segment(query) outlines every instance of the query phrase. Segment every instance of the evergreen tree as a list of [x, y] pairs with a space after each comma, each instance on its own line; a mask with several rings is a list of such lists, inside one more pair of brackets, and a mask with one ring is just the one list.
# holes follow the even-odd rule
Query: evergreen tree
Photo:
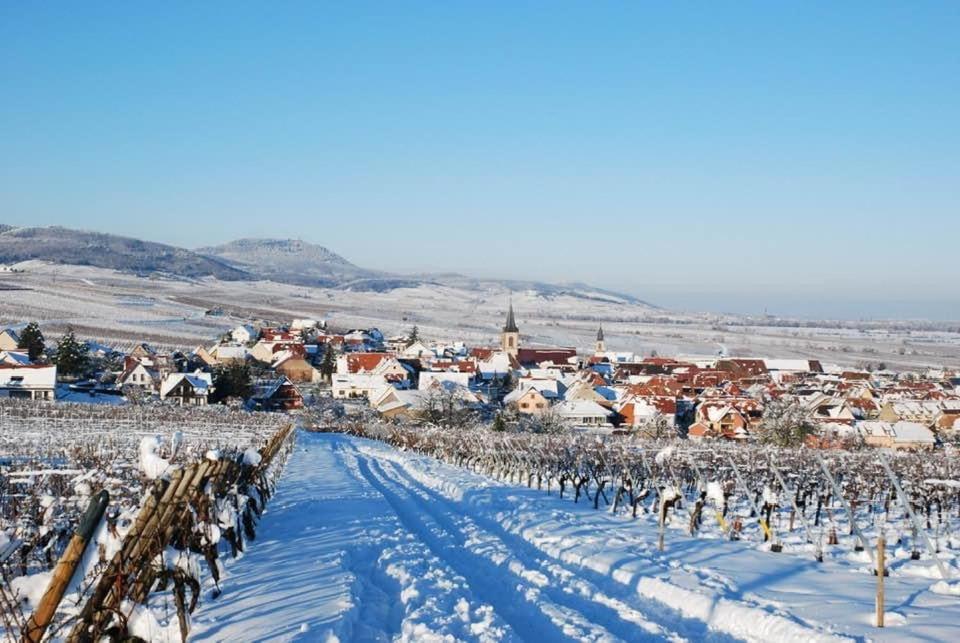
[[59, 374], [67, 376], [82, 375], [88, 363], [88, 347], [86, 343], [77, 340], [73, 328], [68, 326], [67, 332], [60, 339], [57, 344], [55, 359]]
[[406, 342], [406, 346], [411, 346], [420, 340], [418, 325], [414, 325], [411, 330], [409, 334]]
[[213, 380], [214, 390], [210, 399], [216, 404], [229, 398], [234, 397], [245, 399], [249, 398], [253, 392], [253, 386], [250, 366], [244, 362], [235, 361], [216, 369]]
[[37, 322], [29, 322], [21, 333], [18, 344], [19, 349], [26, 350], [31, 361], [35, 361], [43, 355], [45, 348], [45, 341], [43, 335]]
[[498, 432], [504, 432], [506, 429], [506, 423], [501, 413], [497, 413], [494, 419], [492, 426], [492, 430]]
[[336, 359], [335, 350], [332, 344], [328, 344], [322, 361], [319, 368], [322, 375], [329, 381], [332, 375], [336, 370]]

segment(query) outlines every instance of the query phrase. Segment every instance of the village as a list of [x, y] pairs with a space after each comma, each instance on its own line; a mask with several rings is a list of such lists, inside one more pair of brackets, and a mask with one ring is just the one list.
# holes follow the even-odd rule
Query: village
[[0, 332], [0, 397], [70, 403], [200, 406], [219, 403], [248, 410], [294, 412], [319, 404], [337, 403], [348, 412], [374, 413], [387, 422], [449, 426], [486, 425], [498, 430], [552, 433], [570, 430], [658, 439], [725, 440], [823, 448], [879, 447], [900, 450], [933, 449], [960, 437], [960, 372], [934, 368], [921, 372], [864, 371], [823, 364], [816, 360], [716, 356], [670, 357], [622, 352], [608, 346], [601, 326], [590, 349], [525, 345], [511, 301], [496, 346], [473, 346], [461, 341], [436, 341], [421, 337], [416, 325], [406, 334], [388, 337], [375, 328], [335, 332], [320, 320], [296, 319], [285, 325], [244, 324], [228, 330], [211, 345], [164, 353], [142, 342], [124, 353], [78, 339], [70, 331], [48, 348], [36, 323]]

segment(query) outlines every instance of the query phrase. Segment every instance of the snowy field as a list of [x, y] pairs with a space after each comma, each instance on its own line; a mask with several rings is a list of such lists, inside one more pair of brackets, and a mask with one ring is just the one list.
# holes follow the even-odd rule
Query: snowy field
[[531, 489], [505, 484], [371, 441], [338, 435], [302, 433], [255, 542], [245, 557], [228, 563], [223, 596], [204, 603], [194, 617], [193, 640], [429, 641], [434, 640], [518, 641], [709, 640], [801, 641], [822, 640], [956, 640], [960, 635], [960, 598], [930, 590], [938, 585], [927, 560], [914, 562], [895, 554], [887, 584], [887, 628], [873, 628], [875, 579], [865, 559], [853, 555], [830, 558], [818, 564], [807, 555], [763, 552], [756, 543], [686, 537], [679, 525], [668, 532], [666, 552], [656, 551], [656, 526], [648, 520], [630, 520]]
[[468, 288], [426, 284], [415, 288], [399, 288], [383, 293], [297, 286], [267, 282], [235, 282], [137, 276], [98, 268], [56, 265], [33, 261], [17, 265], [25, 272], [5, 275], [0, 280], [0, 325], [21, 325], [37, 319], [51, 338], [71, 323], [83, 339], [95, 339], [123, 349], [145, 340], [161, 348], [191, 348], [207, 343], [240, 322], [288, 323], [292, 318], [326, 318], [334, 328], [378, 327], [387, 334], [406, 333], [416, 323], [425, 339], [494, 344], [512, 296], [524, 341], [591, 349], [599, 323], [603, 323], [608, 349], [660, 355], [717, 355], [815, 359], [850, 366], [885, 363], [891, 368], [960, 367], [960, 323], [874, 322], [843, 324], [816, 322], [800, 326], [787, 323], [756, 325], [757, 320], [741, 316], [671, 312], [636, 303], [575, 297], [568, 295], [544, 296], [531, 291], [512, 292], [502, 287]]

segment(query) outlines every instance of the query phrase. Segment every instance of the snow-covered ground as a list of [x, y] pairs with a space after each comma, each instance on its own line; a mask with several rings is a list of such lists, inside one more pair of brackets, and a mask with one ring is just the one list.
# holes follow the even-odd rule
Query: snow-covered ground
[[960, 636], [960, 598], [930, 591], [936, 580], [921, 572], [928, 567], [895, 568], [886, 582], [887, 629], [873, 628], [875, 579], [862, 559], [838, 556], [818, 565], [810, 556], [768, 553], [749, 543], [686, 536], [679, 528], [669, 531], [666, 552], [656, 551], [656, 527], [646, 520], [629, 520], [540, 491], [504, 484], [369, 440], [329, 434], [302, 434], [249, 554], [228, 564], [223, 596], [204, 603], [194, 618], [193, 640], [454, 640], [715, 640], [798, 641], [839, 639], [910, 640], [954, 640]]

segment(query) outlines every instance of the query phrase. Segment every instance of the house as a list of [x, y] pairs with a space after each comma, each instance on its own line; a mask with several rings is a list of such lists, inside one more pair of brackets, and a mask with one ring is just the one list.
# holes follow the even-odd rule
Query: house
[[487, 400], [481, 395], [453, 382], [434, 381], [428, 389], [404, 390], [388, 385], [370, 395], [370, 406], [384, 417], [389, 418], [403, 417], [411, 419], [419, 419], [432, 407], [436, 411], [436, 398], [431, 397], [441, 390], [450, 393], [457, 406], [476, 408], [486, 404]]
[[286, 377], [279, 377], [274, 379], [257, 381], [254, 385], [254, 391], [249, 401], [250, 405], [256, 408], [267, 411], [286, 411], [299, 409], [303, 407], [303, 397], [298, 388]]
[[18, 350], [20, 338], [16, 331], [10, 328], [0, 331], [0, 350], [9, 351]]
[[369, 394], [370, 407], [386, 418], [412, 417], [416, 414], [424, 393], [418, 390], [401, 390], [389, 385], [384, 382], [384, 386], [380, 389]]
[[856, 427], [867, 445], [882, 448], [887, 448], [895, 450], [928, 450], [933, 448], [936, 442], [935, 434], [925, 425], [915, 422], [904, 421], [890, 422], [880, 420], [859, 422]]
[[376, 328], [370, 329], [352, 329], [343, 334], [343, 349], [346, 351], [355, 351], [359, 352], [374, 351], [380, 350], [384, 345], [385, 339], [382, 333]]
[[566, 364], [570, 364], [577, 359], [576, 349], [572, 348], [519, 348], [516, 354], [517, 361], [523, 366], [537, 366], [545, 364], [553, 364], [557, 365]]
[[914, 422], [929, 426], [935, 422], [941, 411], [941, 403], [934, 400], [923, 400], [913, 399], [911, 400], [898, 400], [885, 402], [881, 408], [878, 419], [885, 422], [894, 423], [901, 420], [910, 422]]
[[493, 350], [487, 351], [474, 349], [473, 353], [477, 359], [477, 369], [482, 379], [489, 380], [496, 378], [501, 378], [506, 375], [512, 373], [520, 368], [520, 366], [516, 359], [508, 353]]
[[563, 398], [566, 388], [561, 381], [552, 377], [542, 377], [529, 376], [519, 378], [517, 382], [517, 388], [524, 391], [528, 388], [535, 388], [547, 397], [555, 399]]
[[579, 401], [563, 401], [554, 407], [561, 418], [572, 425], [582, 427], [601, 427], [610, 425], [610, 419], [613, 413], [608, 409], [594, 402], [578, 400]]
[[250, 357], [248, 349], [244, 345], [226, 344], [215, 345], [208, 353], [218, 364], [227, 364], [247, 361]]
[[333, 373], [331, 384], [333, 397], [339, 399], [365, 398], [370, 399], [374, 394], [387, 387], [393, 388], [383, 375], [374, 373], [338, 373]]
[[574, 401], [578, 400], [587, 401], [591, 401], [603, 405], [608, 405], [610, 400], [599, 392], [592, 384], [581, 380], [576, 380], [566, 390], [563, 395], [564, 399]]
[[141, 359], [145, 358], [150, 359], [157, 357], [157, 351], [147, 343], [138, 343], [128, 354], [129, 356], [137, 359]]
[[426, 389], [433, 385], [434, 382], [451, 382], [459, 386], [465, 387], [469, 387], [472, 377], [471, 372], [462, 372], [451, 370], [437, 371], [432, 370], [428, 371], [421, 371], [419, 375], [418, 389]]
[[218, 360], [203, 346], [197, 346], [192, 353], [192, 357], [194, 358], [208, 368], [212, 368], [218, 364]]
[[337, 372], [341, 374], [373, 374], [383, 376], [387, 381], [396, 383], [408, 379], [410, 373], [396, 357], [388, 353], [376, 352], [354, 353], [340, 355], [337, 359]]
[[246, 344], [254, 340], [258, 335], [258, 331], [253, 326], [244, 324], [234, 328], [228, 333], [232, 341], [239, 344]]
[[308, 319], [304, 319], [293, 319], [290, 326], [291, 330], [296, 331], [303, 331], [312, 330], [318, 328], [326, 328], [326, 324], [323, 320]]
[[[627, 426], [634, 427], [642, 426], [656, 418], [660, 414], [656, 406], [644, 398], [634, 397], [629, 401], [620, 406], [619, 412], [623, 419], [622, 424]], [[673, 416], [667, 421], [672, 425], [673, 423]]]
[[763, 359], [766, 370], [772, 374], [793, 374], [822, 373], [823, 369], [822, 364], [817, 360], [791, 359]]
[[868, 397], [855, 396], [845, 398], [848, 406], [857, 420], [876, 420], [880, 410], [878, 405], [874, 399]]
[[716, 370], [727, 374], [727, 379], [735, 381], [737, 380], [746, 379], [767, 375], [768, 371], [765, 361], [761, 359], [730, 358], [728, 359], [721, 359], [716, 362]]
[[56, 383], [56, 365], [18, 365], [0, 364], [0, 397], [36, 400], [46, 400], [51, 401], [55, 399]]
[[307, 361], [301, 351], [295, 351], [285, 350], [275, 355], [275, 360], [272, 365], [272, 369], [277, 373], [286, 377], [295, 383], [308, 383], [317, 382], [321, 380], [320, 372]]
[[296, 350], [303, 351], [303, 344], [297, 341], [271, 341], [264, 339], [260, 339], [254, 346], [249, 349], [249, 355], [254, 359], [264, 364], [270, 364], [273, 362], [275, 353], [287, 350]]
[[171, 373], [166, 376], [160, 386], [160, 400], [173, 400], [179, 406], [205, 406], [208, 402], [208, 396], [213, 390], [211, 373], [198, 372], [192, 373]]
[[802, 402], [816, 420], [825, 422], [853, 424], [856, 419], [856, 411], [844, 399], [840, 399], [821, 393], [816, 393], [802, 400]]
[[399, 353], [401, 357], [412, 359], [416, 359], [431, 358], [435, 356], [434, 352], [422, 342], [418, 340], [402, 349]]
[[740, 440], [748, 438], [748, 431], [749, 423], [746, 417], [728, 400], [719, 399], [706, 401], [698, 405], [695, 414], [695, 423], [689, 428], [688, 437], [693, 439], [712, 438], [719, 438]]
[[136, 387], [148, 392], [154, 392], [158, 391], [161, 383], [166, 375], [158, 370], [150, 359], [127, 356], [124, 361], [124, 368], [116, 380], [116, 386], [120, 389], [130, 386]]
[[517, 388], [512, 391], [504, 397], [503, 402], [506, 405], [515, 407], [520, 414], [539, 414], [543, 412], [552, 405], [547, 396], [549, 395], [551, 399], [555, 399], [556, 395], [553, 391], [542, 392], [535, 387], [529, 387], [525, 389]]

